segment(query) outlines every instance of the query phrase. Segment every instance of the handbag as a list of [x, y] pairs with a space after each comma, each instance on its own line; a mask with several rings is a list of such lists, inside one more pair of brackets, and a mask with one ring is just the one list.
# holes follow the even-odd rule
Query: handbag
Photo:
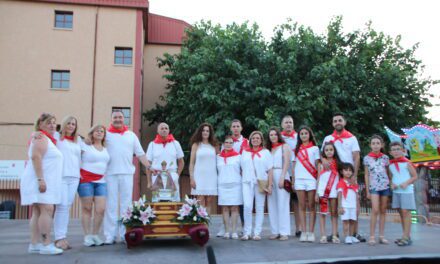
[[266, 180], [258, 179], [258, 175], [256, 170], [255, 167], [254, 161], [252, 158], [252, 163], [254, 171], [255, 177], [257, 178], [258, 190], [261, 194], [265, 194], [267, 189], [268, 189], [268, 180]]
[[285, 179], [284, 182], [284, 191], [285, 189], [288, 193], [292, 193], [292, 184], [290, 180], [289, 179]]

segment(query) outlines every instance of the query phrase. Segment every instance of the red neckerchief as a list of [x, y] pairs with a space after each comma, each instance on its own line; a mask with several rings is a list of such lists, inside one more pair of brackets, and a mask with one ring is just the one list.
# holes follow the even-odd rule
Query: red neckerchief
[[227, 163], [227, 158], [230, 157], [236, 156], [240, 154], [238, 153], [233, 149], [228, 151], [224, 149], [223, 149], [219, 155], [219, 156], [224, 158], [224, 161], [226, 165]]
[[296, 135], [297, 134], [295, 130], [292, 130], [292, 132], [288, 133], [284, 131], [281, 132], [282, 135], [286, 137], [289, 137], [294, 138]]
[[339, 135], [335, 129], [333, 133], [333, 134], [331, 135], [334, 139], [330, 141], [333, 143], [334, 143], [339, 140], [342, 143], [344, 139], [353, 137], [353, 134], [352, 134], [348, 131], [344, 129], [343, 129], [341, 133]]
[[240, 148], [240, 155], [245, 149], [249, 148], [249, 143], [248, 139], [245, 138], [244, 137], [241, 145]]
[[297, 157], [298, 159], [307, 171], [316, 179], [317, 177], [317, 171], [314, 165], [310, 162], [308, 153], [307, 149], [314, 146], [313, 142], [309, 142], [307, 145], [303, 144], [301, 145], [297, 154]]
[[107, 131], [111, 133], [117, 133], [121, 135], [122, 135], [126, 132], [128, 131], [128, 127], [124, 125], [122, 128], [118, 129], [116, 129], [111, 123]]
[[[319, 200], [320, 204], [320, 209], [322, 213], [327, 213], [328, 211], [328, 200], [331, 189], [338, 174], [337, 168], [337, 164], [335, 159], [332, 159], [330, 165], [330, 169], [331, 173], [328, 180], [323, 196], [319, 198], [321, 199]], [[325, 170], [321, 171], [321, 175], [322, 174], [328, 171], [329, 170]]]
[[65, 136], [62, 138], [73, 142], [74, 140], [74, 136]]
[[337, 189], [342, 189], [343, 191], [343, 195], [345, 199], [347, 196], [348, 190], [351, 189], [356, 192], [357, 192], [358, 188], [358, 185], [356, 184], [347, 184], [345, 180], [341, 180], [338, 182]]
[[389, 161], [391, 166], [391, 164], [394, 164], [397, 171], [400, 172], [400, 167], [399, 169], [398, 163], [403, 163], [407, 162], [408, 163], [412, 166], [412, 165], [411, 161], [407, 159], [408, 158], [401, 156], [403, 157], [392, 159]]
[[234, 144], [236, 142], [240, 142], [240, 139], [245, 139], [241, 136], [243, 135], [241, 135], [237, 137], [231, 136], [231, 139], [232, 137]]
[[377, 153], [371, 152], [367, 155], [370, 157], [375, 158], [373, 159], [378, 159], [384, 155], [385, 154], [381, 152]]
[[54, 145], [56, 145], [57, 141], [52, 135], [47, 132], [43, 130], [40, 130], [40, 132], [46, 136], [51, 140]]
[[255, 150], [252, 148], [247, 148], [246, 151], [251, 152], [252, 158], [253, 160], [254, 158], [254, 156], [257, 155], [258, 157], [262, 157], [261, 156], [259, 152], [264, 149], [262, 148], [264, 147], [260, 147], [256, 150]]
[[163, 144], [164, 149], [166, 145], [166, 144], [174, 141], [175, 139], [172, 134], [170, 134], [164, 139], [158, 134], [157, 134], [153, 142], [157, 144]]
[[283, 145], [285, 143], [276, 142], [278, 143], [271, 143], [272, 145], [272, 149], [274, 149], [278, 147]]

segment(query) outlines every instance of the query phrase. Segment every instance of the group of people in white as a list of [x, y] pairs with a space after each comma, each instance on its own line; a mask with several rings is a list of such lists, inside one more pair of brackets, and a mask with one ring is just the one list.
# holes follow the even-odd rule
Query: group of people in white
[[[316, 203], [319, 208], [320, 230], [320, 243], [340, 243], [338, 232], [338, 214], [342, 219], [345, 244], [359, 243], [358, 225], [359, 203], [357, 180], [360, 163], [360, 150], [357, 138], [345, 129], [346, 121], [343, 114], [337, 112], [332, 119], [334, 132], [326, 137], [320, 149], [310, 128], [302, 125], [297, 133], [294, 129], [294, 119], [290, 116], [284, 116], [281, 122], [282, 131], [275, 127], [270, 128], [266, 137], [259, 131], [253, 131], [247, 140], [241, 133], [243, 127], [239, 119], [231, 122], [231, 135], [226, 136], [221, 144], [217, 141], [213, 126], [205, 122], [199, 126], [191, 138], [191, 154], [189, 168], [191, 192], [209, 210], [214, 196], [218, 196], [218, 203], [222, 208], [223, 224], [218, 235], [226, 239], [261, 240], [266, 198], [271, 234], [268, 239], [284, 241], [291, 235], [290, 206], [292, 197], [295, 214], [295, 234], [301, 242], [315, 242]], [[77, 192], [81, 200], [81, 216], [85, 246], [98, 246], [124, 240], [125, 229], [120, 223], [118, 217], [132, 202], [133, 191], [134, 155], [147, 169], [147, 185], [150, 189], [156, 177], [155, 171], [162, 171], [164, 162], [177, 190], [175, 200], [179, 200], [179, 177], [184, 167], [184, 154], [180, 143], [173, 137], [166, 123], [159, 123], [156, 138], [150, 143], [145, 154], [136, 135], [125, 126], [123, 113], [115, 111], [112, 115], [111, 125], [107, 129], [101, 125], [93, 126], [84, 140], [79, 136], [76, 117], [68, 116], [62, 121], [60, 132], [56, 132], [56, 121], [53, 115], [44, 113], [38, 118], [29, 147], [29, 161], [21, 181], [21, 205], [32, 205], [31, 232], [31, 242], [28, 249], [29, 253], [60, 254], [71, 247], [66, 238], [69, 219], [69, 211]], [[372, 204], [369, 244], [389, 244], [384, 235], [385, 220], [388, 198], [392, 195], [392, 207], [398, 209], [402, 220], [403, 236], [394, 242], [401, 246], [410, 245], [411, 210], [415, 209], [414, 192], [412, 184], [418, 177], [410, 161], [404, 157], [404, 149], [400, 142], [390, 143], [392, 161], [383, 153], [384, 141], [379, 135], [373, 135], [370, 140], [371, 152], [363, 158], [367, 195]], [[327, 214], [331, 217], [331, 235], [327, 237], [325, 226]], [[379, 240], [375, 238], [376, 221], [379, 215]], [[50, 238], [53, 221], [55, 244]], [[239, 234], [238, 218], [241, 219], [242, 232]], [[102, 222], [104, 241], [99, 235]], [[255, 222], [252, 216], [255, 208]]]

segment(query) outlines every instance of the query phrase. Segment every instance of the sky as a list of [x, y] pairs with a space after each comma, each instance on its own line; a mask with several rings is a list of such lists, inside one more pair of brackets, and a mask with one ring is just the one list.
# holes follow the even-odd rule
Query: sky
[[[380, 0], [365, 0], [361, 1], [351, 0], [274, 0], [268, 1], [252, 0], [150, 0], [150, 12], [182, 20], [192, 24], [201, 20], [209, 20], [224, 26], [233, 22], [240, 23], [247, 21], [258, 24], [265, 38], [269, 41], [275, 27], [286, 22], [288, 17], [302, 25], [311, 27], [315, 32], [324, 34], [329, 21], [334, 17], [341, 15], [343, 19], [344, 31], [348, 32], [358, 29], [364, 29], [367, 22], [372, 20], [372, 27], [377, 31], [381, 31], [393, 37], [402, 35], [401, 45], [405, 48], [409, 48], [419, 42], [419, 47], [416, 52], [416, 58], [421, 59], [425, 67], [423, 76], [429, 76], [435, 80], [440, 80], [440, 35], [438, 29], [440, 25], [440, 1], [430, 0]], [[434, 106], [429, 109], [428, 117], [440, 122], [440, 84], [432, 87], [429, 92], [436, 97], [429, 99]]]

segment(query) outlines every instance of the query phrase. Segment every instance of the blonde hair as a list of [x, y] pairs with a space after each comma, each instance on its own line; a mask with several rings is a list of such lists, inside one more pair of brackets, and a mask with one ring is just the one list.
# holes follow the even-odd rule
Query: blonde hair
[[61, 139], [62, 139], [66, 136], [65, 129], [67, 125], [67, 124], [73, 120], [75, 120], [75, 124], [76, 126], [74, 131], [71, 136], [73, 137], [73, 140], [76, 144], [77, 140], [78, 122], [76, 118], [72, 116], [66, 116], [62, 121], [60, 131]]
[[54, 119], [56, 120], [55, 116], [49, 113], [42, 113], [38, 118], [35, 123], [34, 128], [35, 131], [39, 131], [40, 129], [40, 125], [43, 123], [51, 120]]
[[263, 134], [261, 131], [254, 131], [250, 134], [249, 139], [249, 147], [252, 148], [254, 147], [251, 142], [253, 140], [251, 140], [254, 135], [258, 134], [260, 136], [261, 140], [261, 144], [260, 146], [264, 148], [264, 144], [265, 146], [264, 141], [265, 143], [264, 139]]
[[101, 128], [104, 130], [104, 136], [101, 142], [102, 146], [105, 147], [106, 131], [106, 130], [105, 126], [101, 125], [97, 124], [99, 125], [94, 125], [89, 131], [87, 137], [85, 141], [86, 144], [90, 145], [94, 143], [93, 134], [95, 131]]

